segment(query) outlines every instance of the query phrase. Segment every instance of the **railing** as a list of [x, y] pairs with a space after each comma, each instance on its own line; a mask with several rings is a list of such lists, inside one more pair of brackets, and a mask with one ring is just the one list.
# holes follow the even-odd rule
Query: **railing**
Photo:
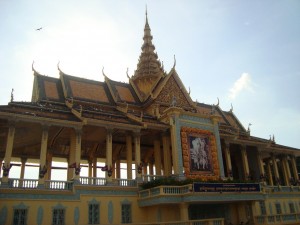
[[105, 178], [91, 177], [80, 177], [80, 183], [84, 185], [88, 185], [103, 186], [107, 184], [106, 180]]
[[145, 190], [143, 190], [139, 192], [139, 196], [140, 198], [144, 198], [153, 196], [162, 195], [179, 195], [191, 192], [192, 190], [192, 184], [188, 184], [190, 185], [178, 186], [160, 186], [152, 188]]
[[149, 182], [154, 180], [166, 178], [165, 176], [157, 175], [142, 175], [142, 182]]
[[136, 180], [130, 179], [113, 179], [112, 181], [112, 185], [116, 185], [115, 184], [118, 186], [127, 187], [136, 187], [137, 185], [137, 184]]
[[291, 192], [300, 192], [300, 186], [260, 186], [262, 187], [262, 191], [267, 193], [280, 192], [290, 193]]
[[[34, 189], [38, 188], [39, 183], [38, 183], [39, 181], [35, 179], [9, 179], [8, 183], [8, 187], [10, 188], [23, 189]], [[73, 186], [73, 182], [71, 181], [56, 181], [50, 180], [52, 181], [45, 181], [45, 183], [44, 188], [46, 189], [65, 190], [71, 190]]]
[[59, 181], [52, 180], [48, 181], [45, 181], [45, 189], [58, 190], [72, 190], [73, 186], [73, 181]]
[[222, 218], [212, 218], [214, 219], [209, 219], [195, 220], [181, 221], [163, 222], [143, 223], [133, 224], [130, 225], [224, 225], [224, 219]]
[[110, 181], [109, 181], [105, 178], [84, 177], [80, 177], [80, 184], [85, 185], [102, 186], [114, 186], [131, 187], [136, 187], [137, 185], [137, 184], [136, 180], [132, 179], [113, 179]]
[[38, 184], [38, 180], [34, 179], [9, 179], [8, 184], [10, 188], [16, 188], [29, 189], [33, 189], [37, 188]]
[[255, 219], [255, 224], [265, 225], [266, 224], [276, 224], [289, 223], [293, 223], [298, 222], [297, 225], [300, 221], [300, 214], [299, 214], [293, 213], [295, 214], [280, 214], [268, 216], [265, 215], [257, 216], [253, 219]]

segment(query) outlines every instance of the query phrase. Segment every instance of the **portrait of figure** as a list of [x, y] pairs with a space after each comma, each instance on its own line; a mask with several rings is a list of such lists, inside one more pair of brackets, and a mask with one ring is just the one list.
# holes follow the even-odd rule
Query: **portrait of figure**
[[193, 171], [211, 171], [211, 164], [209, 148], [209, 139], [206, 137], [193, 136], [189, 136], [190, 157], [190, 170]]

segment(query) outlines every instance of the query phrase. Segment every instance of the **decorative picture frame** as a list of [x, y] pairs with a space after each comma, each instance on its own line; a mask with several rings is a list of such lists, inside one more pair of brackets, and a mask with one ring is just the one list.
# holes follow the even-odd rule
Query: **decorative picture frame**
[[186, 177], [192, 179], [200, 179], [204, 181], [209, 180], [217, 180], [220, 178], [220, 174], [218, 160], [216, 141], [214, 134], [211, 131], [198, 129], [199, 128], [181, 127], [181, 140], [183, 159], [183, 164], [185, 172]]

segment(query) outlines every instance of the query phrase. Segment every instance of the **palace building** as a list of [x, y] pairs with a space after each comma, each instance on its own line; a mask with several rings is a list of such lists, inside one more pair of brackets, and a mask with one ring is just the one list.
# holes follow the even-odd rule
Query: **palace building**
[[[34, 79], [31, 102], [14, 101], [13, 96], [8, 104], [0, 106], [0, 159], [1, 169], [0, 192], [0, 224], [28, 225], [32, 224], [45, 225], [123, 224], [124, 223], [152, 225], [165, 224], [187, 225], [264, 224], [300, 224], [300, 188], [296, 160], [300, 153], [299, 149], [277, 144], [273, 138], [267, 139], [252, 136], [249, 129], [245, 128], [233, 112], [222, 110], [218, 104], [214, 105], [199, 103], [192, 99], [176, 70], [176, 64], [166, 72], [155, 51], [150, 28], [146, 14], [142, 48], [134, 74], [128, 76], [128, 83], [114, 81], [103, 73], [104, 78], [103, 82], [76, 77], [65, 73], [58, 66], [59, 78], [45, 76], [33, 69]], [[35, 178], [26, 178], [25, 174], [31, 171], [38, 171]], [[12, 176], [13, 171], [18, 173], [18, 178]]]

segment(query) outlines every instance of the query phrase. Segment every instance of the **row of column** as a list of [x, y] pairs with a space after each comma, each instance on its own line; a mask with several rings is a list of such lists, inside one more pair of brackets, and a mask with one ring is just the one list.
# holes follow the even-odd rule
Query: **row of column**
[[[272, 154], [270, 159], [266, 160], [265, 164], [266, 164], [267, 175], [269, 180], [270, 185], [282, 185], [280, 184], [286, 185], [290, 185], [297, 184], [298, 182], [298, 172], [296, 162], [296, 157], [292, 155], [293, 156], [289, 156], [290, 158], [292, 172], [290, 169], [289, 161], [287, 155], [280, 155], [279, 160], [276, 160], [279, 158], [276, 158], [274, 154]], [[281, 183], [280, 174], [278, 168], [278, 163], [281, 163], [283, 183]]]
[[[42, 126], [41, 144], [40, 153], [40, 160], [39, 181], [39, 185], [44, 185], [45, 177], [46, 172], [47, 174], [47, 169], [49, 165], [47, 165], [47, 161], [48, 163], [50, 158], [52, 161], [52, 156], [47, 154], [48, 132], [49, 127], [47, 126]], [[11, 164], [11, 160], [13, 148], [15, 132], [15, 127], [13, 123], [9, 123], [9, 129], [7, 139], [5, 155], [4, 160], [2, 167], [3, 171], [3, 175], [2, 180], [3, 184], [9, 183], [8, 182], [8, 178], [10, 169], [12, 165]], [[21, 173], [19, 177], [24, 178], [26, 159], [22, 157], [21, 162]], [[51, 163], [50, 166], [51, 168]]]
[[[125, 139], [126, 139], [126, 151], [127, 173], [127, 179], [132, 179], [132, 168], [133, 160], [132, 162], [133, 154], [132, 156], [133, 151], [132, 146], [134, 146], [136, 168], [135, 169], [137, 178], [140, 178], [142, 174], [148, 174], [147, 168], [149, 168], [149, 175], [154, 175], [154, 167], [155, 169], [155, 175], [161, 176], [163, 171], [163, 176], [170, 176], [172, 172], [172, 163], [171, 158], [172, 160], [170, 149], [170, 139], [167, 134], [162, 136], [162, 140], [159, 138], [154, 139], [153, 144], [153, 158], [152, 155], [152, 151], [150, 150], [144, 155], [144, 159], [141, 161], [140, 146], [140, 139], [138, 134], [133, 135], [128, 134]], [[113, 160], [114, 164], [113, 177], [120, 178], [120, 160], [117, 155]], [[106, 158], [110, 161], [110, 156]], [[161, 143], [162, 145], [162, 152], [161, 149]], [[163, 152], [163, 155], [160, 153]]]
[[[172, 159], [170, 150], [171, 148], [170, 137], [167, 133], [160, 138], [155, 139], [153, 143], [154, 153], [154, 157], [155, 175], [162, 175], [162, 156], [163, 158], [163, 167], [164, 175], [167, 176], [171, 175], [172, 171]], [[126, 149], [127, 171], [127, 179], [132, 179], [132, 167], [133, 149], [134, 147], [136, 170], [136, 178], [140, 179], [142, 173], [146, 174], [147, 166], [141, 162], [140, 134], [137, 132], [133, 133], [128, 133], [126, 136]], [[73, 178], [75, 180], [79, 180], [81, 155], [81, 136], [82, 132], [80, 128], [74, 128], [70, 135], [70, 148], [68, 163], [69, 161], [69, 166], [67, 175], [69, 180]], [[51, 169], [46, 168], [51, 168], [52, 156], [47, 150], [48, 136], [49, 126], [42, 126], [40, 156], [39, 185], [44, 185], [45, 179], [50, 179], [50, 175]], [[118, 159], [113, 161], [113, 151], [112, 146], [113, 140], [112, 129], [107, 129], [106, 140], [106, 162], [107, 170], [106, 177], [109, 181], [114, 177], [120, 178], [120, 160]], [[3, 175], [2, 182], [7, 184], [9, 173], [14, 140], [15, 132], [15, 127], [13, 123], [9, 127], [5, 156], [3, 166]], [[97, 166], [97, 158], [92, 156], [89, 162], [89, 176], [96, 176]], [[22, 159], [21, 172], [21, 179], [25, 169], [26, 160]], [[153, 162], [149, 162], [149, 173], [153, 175]], [[161, 143], [163, 148], [163, 155], [161, 155]], [[116, 174], [111, 175], [115, 171]]]
[[[266, 161], [265, 163], [267, 170], [267, 174], [266, 173], [263, 160], [261, 151], [257, 150], [257, 157], [258, 167], [260, 174], [260, 179], [265, 179], [267, 175], [269, 179], [269, 185], [278, 184], [280, 179], [279, 171], [278, 170], [277, 159], [274, 154], [271, 154], [271, 159]], [[292, 180], [298, 181], [298, 174], [296, 162], [296, 156], [290, 156], [291, 163], [293, 172], [293, 177], [292, 177], [289, 164], [287, 155], [281, 155], [280, 158], [281, 159], [283, 176], [285, 185], [290, 185]], [[247, 152], [245, 144], [240, 146], [242, 163], [244, 174], [245, 180], [250, 179], [250, 175]], [[225, 149], [224, 153], [226, 162], [227, 170], [228, 177], [232, 177], [232, 167], [230, 151], [230, 143], [225, 143]], [[272, 172], [271, 163], [273, 167], [273, 174]], [[276, 181], [273, 180], [273, 177], [275, 177]]]
[[[81, 150], [81, 136], [82, 132], [81, 129], [75, 129], [71, 132], [70, 139], [70, 145], [69, 160], [68, 179], [79, 180], [80, 172]], [[49, 165], [46, 165], [47, 161], [47, 152], [48, 134], [49, 126], [42, 126], [41, 144], [40, 153], [40, 162], [39, 181], [39, 185], [44, 185], [45, 179], [45, 174], [47, 173], [47, 169]], [[3, 166], [3, 176], [2, 180], [3, 184], [8, 183], [8, 177], [11, 166], [11, 158], [12, 154], [15, 131], [15, 127], [12, 123], [9, 127], [9, 132], [8, 132], [6, 149]], [[106, 137], [106, 162], [107, 170], [106, 177], [109, 181], [111, 179], [112, 161], [112, 130], [108, 129]], [[127, 154], [128, 164], [128, 179], [132, 178], [131, 170], [132, 156], [132, 151], [131, 144], [132, 146], [131, 136], [128, 136], [127, 140], [126, 138], [128, 149], [127, 148], [128, 156]], [[140, 136], [137, 132], [134, 136], [135, 160], [137, 165], [140, 165]], [[21, 178], [24, 177], [25, 166], [26, 160], [22, 160], [21, 171]], [[96, 175], [97, 163], [97, 158], [94, 158], [94, 169], [93, 174]], [[140, 177], [142, 175], [137, 172], [136, 177]], [[91, 174], [91, 171], [88, 172]]]

